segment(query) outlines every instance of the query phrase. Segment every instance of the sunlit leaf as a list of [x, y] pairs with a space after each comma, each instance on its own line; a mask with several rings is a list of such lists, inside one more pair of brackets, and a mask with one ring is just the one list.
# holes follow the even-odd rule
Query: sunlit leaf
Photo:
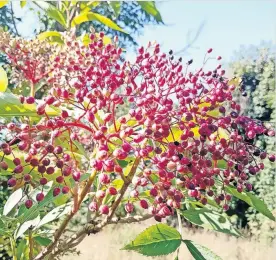
[[47, 10], [47, 15], [51, 18], [58, 22], [65, 28], [66, 28], [67, 24], [66, 26], [66, 21], [65, 16], [62, 12], [53, 6], [50, 6]]
[[27, 3], [27, 1], [26, 0], [22, 0], [21, 2], [20, 0], [20, 5], [22, 9]]
[[37, 38], [40, 40], [50, 39], [50, 42], [53, 42], [64, 43], [62, 34], [60, 32], [54, 31], [48, 31], [44, 32], [38, 35]]
[[102, 15], [95, 13], [91, 12], [87, 12], [79, 15], [74, 18], [71, 24], [72, 27], [76, 27], [75, 26], [88, 21], [97, 21], [111, 28], [112, 29], [126, 33], [123, 29], [118, 26], [118, 25], [108, 18]]
[[19, 189], [17, 190], [11, 194], [4, 206], [3, 213], [3, 215], [6, 215], [19, 203], [23, 196], [23, 190], [21, 189]]
[[176, 229], [169, 226], [165, 224], [158, 224], [149, 227], [141, 233], [129, 244], [124, 247], [123, 250], [132, 250], [137, 252], [143, 255], [150, 256], [157, 256], [166, 255], [171, 253], [177, 250], [181, 243], [181, 235]]
[[1, 0], [0, 3], [0, 8], [1, 8], [8, 4], [9, 2], [9, 0]]
[[5, 92], [8, 86], [8, 79], [7, 74], [3, 68], [1, 66], [0, 68], [0, 92]]
[[196, 260], [222, 260], [222, 259], [209, 249], [190, 240], [182, 240], [186, 245], [188, 249], [194, 258]]
[[236, 236], [240, 236], [240, 234], [232, 225], [232, 224], [227, 217], [220, 214], [218, 212], [212, 211], [206, 208], [202, 208], [198, 209], [194, 209], [184, 210], [180, 212], [183, 216], [186, 219], [192, 223], [199, 226], [215, 231], [233, 235]]
[[151, 15], [157, 20], [155, 21], [162, 22], [163, 22], [161, 15], [157, 8], [156, 9], [155, 2], [153, 1], [138, 1], [137, 3], [139, 4], [144, 11], [150, 15]]
[[121, 8], [121, 2], [119, 1], [110, 1], [110, 3], [109, 3], [113, 10], [117, 18], [119, 16]]

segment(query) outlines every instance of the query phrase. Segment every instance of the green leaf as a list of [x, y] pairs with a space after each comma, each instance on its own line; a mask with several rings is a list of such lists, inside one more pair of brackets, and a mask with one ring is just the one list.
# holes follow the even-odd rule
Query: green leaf
[[119, 1], [112, 1], [109, 3], [112, 8], [114, 12], [116, 17], [118, 17], [120, 13], [121, 7], [121, 2]]
[[22, 199], [23, 195], [23, 190], [21, 189], [19, 189], [17, 190], [11, 194], [6, 203], [3, 210], [3, 215], [6, 216], [19, 202]]
[[188, 249], [194, 258], [196, 260], [222, 260], [222, 259], [209, 249], [203, 246], [199, 245], [194, 242], [190, 240], [182, 240], [186, 245]]
[[38, 224], [40, 220], [40, 216], [37, 216], [37, 217], [31, 220], [24, 222], [18, 229], [16, 233], [15, 231], [15, 239], [19, 238], [20, 237], [30, 228], [34, 229]]
[[232, 186], [225, 186], [225, 191], [230, 194], [237, 198], [239, 198], [241, 200], [245, 201], [248, 205], [253, 206], [250, 198], [244, 193], [242, 193], [238, 192], [236, 188]]
[[47, 10], [47, 15], [51, 18], [58, 22], [65, 28], [66, 28], [66, 22], [65, 15], [63, 13], [53, 6], [50, 6]]
[[275, 221], [275, 218], [271, 212], [268, 208], [264, 201], [258, 198], [258, 197], [251, 193], [248, 192], [246, 193], [251, 200], [253, 206], [256, 210], [264, 215], [270, 219], [274, 221]]
[[86, 159], [90, 159], [89, 158], [86, 151], [85, 150], [82, 144], [77, 141], [73, 140], [74, 145], [76, 146], [79, 152], [79, 154], [83, 155]]
[[27, 244], [25, 239], [21, 239], [19, 243], [16, 248], [16, 251], [17, 259], [24, 259], [24, 254], [27, 248]]
[[97, 21], [111, 28], [112, 29], [126, 33], [123, 29], [118, 26], [118, 25], [108, 18], [99, 14], [91, 12], [85, 12], [75, 17], [72, 22], [71, 26], [74, 27], [76, 27], [75, 26], [88, 21]]
[[232, 225], [228, 218], [227, 217], [222, 215], [217, 212], [204, 208], [199, 208], [201, 209], [191, 209], [183, 211], [180, 212], [185, 219], [196, 225], [215, 231], [233, 235], [237, 237], [241, 235]]
[[9, 229], [7, 228], [4, 222], [1, 218], [3, 217], [0, 215], [0, 234], [1, 236], [0, 237], [5, 235], [9, 235], [8, 234]]
[[[36, 105], [34, 104], [21, 104], [18, 97], [14, 94], [5, 92], [6, 93], [0, 93], [0, 117], [8, 117], [25, 116], [36, 117], [40, 117], [36, 112]], [[48, 116], [56, 116], [60, 114], [58, 109], [55, 109], [51, 107], [47, 107], [46, 111]]]
[[[26, 208], [24, 204], [21, 206], [19, 210], [20, 212], [18, 219], [19, 223], [23, 223], [29, 220], [33, 219], [38, 216], [41, 210], [45, 208], [44, 207], [60, 196], [62, 196], [62, 194], [59, 195], [55, 197], [53, 195], [53, 191], [54, 187], [51, 187], [53, 183], [54, 182], [49, 182], [48, 184], [43, 187], [43, 192], [45, 196], [45, 198], [40, 202], [35, 204], [29, 209]], [[31, 197], [35, 197], [35, 195], [39, 190], [40, 189], [36, 189], [32, 194], [30, 194]]]
[[120, 167], [125, 168], [128, 164], [130, 162], [123, 160], [121, 160], [117, 159], [117, 161]]
[[245, 192], [239, 193], [234, 186], [226, 186], [225, 189], [227, 193], [231, 194], [236, 197], [244, 201], [250, 206], [254, 208], [265, 216], [274, 221], [275, 221], [275, 217], [268, 208], [264, 201], [263, 201], [256, 196], [251, 193], [247, 192]]
[[34, 239], [35, 242], [42, 246], [47, 246], [53, 241], [50, 239], [45, 237], [39, 236], [35, 236]]
[[169, 226], [161, 223], [161, 224], [154, 225], [148, 228], [141, 233], [129, 244], [124, 247], [123, 250], [132, 250], [137, 252], [143, 255], [150, 256], [157, 256], [166, 255], [171, 253], [177, 250], [181, 243], [181, 235], [176, 229]]
[[39, 223], [36, 228], [37, 229], [44, 225], [57, 219], [70, 212], [70, 211], [72, 207], [72, 202], [66, 204], [55, 208], [44, 216]]
[[163, 21], [160, 13], [156, 7], [154, 2], [152, 1], [138, 1], [137, 3], [141, 6], [142, 10], [143, 10], [150, 15], [152, 15], [156, 20], [156, 21], [164, 23], [163, 22]]
[[44, 32], [38, 35], [37, 38], [40, 40], [44, 40], [48, 38], [50, 39], [50, 42], [56, 42], [64, 44], [62, 43], [64, 43], [62, 34], [60, 32], [54, 31], [48, 31]]
[[9, 0], [1, 0], [0, 3], [0, 8], [1, 8], [8, 4], [9, 2]]
[[27, 3], [27, 1], [25, 0], [21, 1], [20, 0], [20, 5], [22, 9]]

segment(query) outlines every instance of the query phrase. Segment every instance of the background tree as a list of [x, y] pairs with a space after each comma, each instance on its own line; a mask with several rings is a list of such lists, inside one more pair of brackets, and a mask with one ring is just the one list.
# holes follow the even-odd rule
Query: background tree
[[[242, 78], [241, 89], [242, 87], [242, 93], [239, 92], [236, 98], [242, 106], [244, 114], [253, 118], [264, 121], [270, 124], [275, 128], [276, 124], [276, 109], [275, 86], [275, 46], [267, 43], [257, 46], [252, 46], [247, 48], [243, 48], [236, 53], [235, 59], [230, 65], [234, 75]], [[275, 238], [275, 225], [266, 221], [261, 215], [254, 210], [240, 202], [236, 204], [235, 213], [239, 216], [239, 221], [243, 226], [248, 225], [252, 233], [260, 239], [271, 240]], [[266, 202], [272, 210], [276, 210], [276, 188], [275, 165], [268, 160], [265, 160], [265, 170], [256, 175], [251, 177], [251, 181], [258, 196]], [[256, 141], [256, 145], [269, 152], [275, 152], [275, 138], [271, 139], [266, 136], [259, 136]]]

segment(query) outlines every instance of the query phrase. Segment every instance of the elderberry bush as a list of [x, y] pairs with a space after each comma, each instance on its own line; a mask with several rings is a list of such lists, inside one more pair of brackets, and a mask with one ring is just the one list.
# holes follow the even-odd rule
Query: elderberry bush
[[[25, 79], [30, 85], [30, 95], [17, 97], [21, 105], [36, 108], [35, 119], [31, 120], [23, 117], [15, 123], [6, 124], [11, 140], [1, 144], [1, 170], [9, 175], [8, 186], [14, 189], [22, 186], [26, 201], [21, 201], [28, 210], [45, 200], [44, 187], [52, 180], [54, 184], [52, 192], [53, 196], [71, 196], [73, 203], [68, 222], [79, 209], [87, 194], [91, 194], [88, 208], [94, 214], [95, 226], [89, 232], [96, 233], [113, 220], [119, 208], [123, 207], [126, 213], [131, 215], [137, 207], [160, 222], [183, 208], [184, 203], [191, 200], [204, 207], [210, 200], [228, 210], [232, 195], [242, 194], [253, 189], [248, 177], [258, 174], [264, 169], [263, 159], [268, 158], [271, 162], [275, 162], [275, 155], [260, 151], [254, 142], [257, 136], [265, 135], [271, 137], [275, 136], [275, 131], [261, 121], [242, 115], [240, 105], [233, 100], [233, 92], [237, 86], [225, 76], [225, 71], [219, 63], [214, 71], [205, 71], [203, 67], [195, 71], [190, 70], [191, 61], [174, 60], [172, 51], [167, 54], [161, 52], [159, 44], [150, 43], [145, 47], [139, 47], [135, 63], [121, 60], [122, 50], [118, 45], [117, 38], [110, 44], [103, 44], [104, 33], [89, 34], [90, 44], [85, 44], [67, 35], [64, 45], [56, 45], [37, 40], [29, 41], [12, 37], [7, 33], [1, 33], [0, 50], [7, 55], [13, 68], [12, 73], [15, 80]], [[36, 86], [42, 82], [46, 85], [47, 95], [41, 100], [36, 99]], [[117, 116], [126, 103], [133, 107], [123, 116]], [[54, 245], [41, 253], [36, 259], [43, 259], [56, 244], [55, 239]], [[212, 49], [208, 49], [204, 64], [212, 57]], [[35, 188], [39, 190], [34, 198], [29, 195]]]

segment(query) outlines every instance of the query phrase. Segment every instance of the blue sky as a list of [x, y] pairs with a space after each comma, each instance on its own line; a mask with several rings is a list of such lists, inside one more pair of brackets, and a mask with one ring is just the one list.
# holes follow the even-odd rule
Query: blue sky
[[186, 52], [181, 55], [186, 59], [193, 57], [195, 62], [200, 67], [205, 51], [212, 46], [215, 55], [222, 55], [224, 62], [229, 61], [233, 55], [234, 51], [239, 49], [241, 45], [249, 46], [250, 44], [258, 45], [263, 41], [270, 41], [275, 43], [276, 33], [276, 3], [273, 1], [251, 1], [247, 0], [239, 1], [222, 1], [195, 0], [191, 1], [179, 0], [159, 2], [157, 5], [167, 26], [147, 26], [143, 35], [138, 37], [138, 42], [144, 44], [150, 40], [155, 40], [160, 43], [165, 50], [173, 49], [177, 51], [182, 49], [187, 45], [188, 37], [188, 32], [191, 31], [191, 39], [195, 35], [201, 23], [206, 22], [194, 45], [195, 48], [191, 48]]
[[[148, 41], [155, 40], [161, 44], [163, 50], [167, 51], [171, 49], [178, 51], [184, 48], [189, 41], [188, 33], [190, 32], [190, 38], [193, 38], [200, 25], [204, 22], [203, 28], [192, 48], [189, 48], [187, 52], [181, 54], [185, 60], [193, 57], [195, 66], [200, 66], [202, 62], [205, 51], [211, 47], [214, 49], [214, 55], [221, 55], [225, 63], [231, 60], [234, 51], [239, 49], [241, 45], [249, 46], [250, 45], [258, 45], [263, 41], [270, 41], [275, 43], [276, 35], [276, 3], [272, 1], [261, 0], [257, 1], [243, 0], [217, 0], [213, 1], [205, 0], [170, 0], [168, 1], [159, 1], [157, 5], [162, 15], [165, 25], [155, 26], [147, 25], [142, 34], [136, 37], [139, 44], [146, 45]], [[36, 22], [33, 17], [28, 15], [25, 23], [20, 29], [25, 31], [24, 35], [30, 34], [34, 29]], [[129, 58], [133, 57], [133, 53], [129, 53]], [[20, 9], [15, 9], [21, 12], [25, 12]]]

